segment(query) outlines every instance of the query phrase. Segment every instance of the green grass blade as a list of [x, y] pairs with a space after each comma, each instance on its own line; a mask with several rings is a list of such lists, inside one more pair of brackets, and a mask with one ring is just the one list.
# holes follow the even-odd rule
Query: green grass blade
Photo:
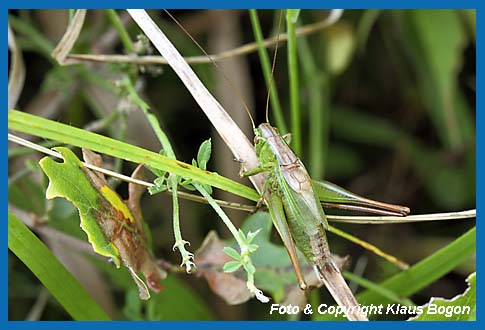
[[309, 151], [308, 160], [310, 176], [315, 179], [323, 179], [325, 176], [325, 169], [328, 150], [328, 146], [330, 122], [329, 120], [330, 116], [329, 105], [330, 87], [328, 81], [328, 77], [317, 67], [307, 39], [301, 38], [298, 42], [300, 57], [300, 62], [303, 70], [304, 80], [307, 83], [305, 87], [308, 91], [309, 130], [309, 139], [308, 143], [309, 147]]
[[[393, 291], [403, 297], [407, 297], [417, 292], [435, 281], [449, 272], [476, 252], [476, 228], [474, 227], [451, 243], [436, 252], [430, 256], [422, 260], [407, 270], [400, 273], [381, 283], [382, 286]], [[357, 296], [358, 300], [363, 304], [380, 303], [386, 303], [390, 301], [373, 292], [367, 291]]]
[[354, 274], [348, 271], [344, 272], [344, 277], [348, 280], [356, 283], [370, 292], [374, 292], [387, 299], [394, 303], [398, 303], [402, 305], [411, 306], [415, 305], [411, 300], [407, 298], [403, 298], [399, 295], [392, 291], [380, 285], [361, 277]]
[[51, 53], [55, 46], [44, 34], [37, 30], [31, 22], [28, 22], [13, 15], [9, 15], [8, 19], [9, 23], [12, 27], [15, 32], [26, 37], [29, 43], [29, 48], [42, 55], [52, 63], [56, 66], [56, 62], [51, 58]]
[[435, 131], [444, 146], [452, 150], [460, 150], [473, 140], [475, 135], [473, 110], [464, 102], [459, 100], [464, 98], [460, 88], [457, 83], [456, 75], [463, 59], [463, 53], [467, 44], [467, 37], [462, 23], [456, 11], [446, 10], [412, 10], [404, 12], [407, 25], [413, 30], [407, 37], [412, 44], [409, 48], [417, 74], [417, 86], [423, 103], [429, 112], [429, 116], [435, 127]]
[[292, 150], [300, 157], [302, 157], [301, 113], [300, 108], [298, 68], [296, 29], [296, 19], [298, 10], [287, 10], [286, 16], [288, 39], [288, 46], [287, 50], [288, 56], [289, 91], [291, 116]]
[[[476, 271], [475, 273], [470, 274], [466, 280], [468, 287], [464, 292], [450, 299], [436, 297], [432, 297], [428, 303], [423, 306], [423, 313], [411, 319], [413, 321], [476, 321]], [[445, 313], [435, 313], [441, 309], [445, 311]], [[466, 309], [470, 309], [467, 312]]]
[[108, 316], [79, 283], [64, 267], [51, 252], [22, 222], [9, 212], [8, 219], [8, 245], [10, 250], [27, 266], [71, 316], [75, 320], [109, 320]]
[[106, 14], [111, 23], [118, 33], [121, 41], [127, 53], [133, 53], [135, 48], [135, 47], [132, 40], [120, 19], [117, 13], [114, 9], [108, 9], [107, 11], [106, 9]]
[[182, 162], [165, 157], [154, 152], [94, 133], [47, 119], [14, 110], [9, 110], [8, 119], [8, 128], [17, 131], [57, 141], [79, 147], [83, 147], [101, 153], [126, 160], [132, 162], [145, 165], [175, 174], [182, 177], [192, 179], [201, 183], [213, 186], [251, 200], [257, 201], [259, 197], [257, 193], [254, 189], [231, 180], [212, 172], [205, 171]]
[[[408, 297], [434, 282], [449, 272], [476, 252], [476, 227], [473, 228], [446, 246], [404, 271], [390, 278], [379, 284], [385, 290], [394, 292], [395, 295], [403, 298]], [[375, 305], [393, 303], [389, 296], [384, 296], [374, 288], [373, 290], [368, 290], [355, 296], [361, 305]], [[335, 319], [327, 315], [322, 315], [317, 317], [318, 320], [322, 320]]]
[[[266, 49], [263, 44], [263, 36], [256, 9], [250, 9], [249, 12], [254, 35], [256, 41], [258, 45], [258, 52], [260, 59], [263, 74], [266, 84], [267, 88], [269, 89], [271, 78], [271, 63]], [[288, 133], [285, 121], [283, 116], [280, 102], [277, 90], [278, 89], [273, 86], [270, 91], [270, 99], [272, 111], [275, 119], [276, 125], [282, 134]]]

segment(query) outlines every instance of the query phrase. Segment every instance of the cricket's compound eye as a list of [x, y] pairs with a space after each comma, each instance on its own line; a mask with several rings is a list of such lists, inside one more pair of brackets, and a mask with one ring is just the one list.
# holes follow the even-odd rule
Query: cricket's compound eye
[[255, 135], [254, 138], [254, 144], [258, 144], [259, 140], [260, 142], [260, 137], [257, 135]]

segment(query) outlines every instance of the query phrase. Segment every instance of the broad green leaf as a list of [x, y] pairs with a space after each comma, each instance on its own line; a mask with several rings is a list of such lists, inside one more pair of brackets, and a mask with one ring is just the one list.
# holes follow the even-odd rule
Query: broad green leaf
[[8, 219], [8, 244], [9, 248], [34, 274], [44, 285], [55, 298], [66, 310], [71, 315], [74, 320], [109, 320], [108, 316], [79, 283], [64, 267], [41, 241], [19, 220], [9, 212]]
[[423, 310], [421, 314], [409, 320], [418, 321], [476, 321], [476, 273], [472, 273], [466, 280], [469, 286], [463, 294], [458, 295], [451, 299], [438, 298], [434, 297], [427, 304], [423, 306]]
[[[140, 218], [133, 216], [139, 212], [133, 213], [119, 196], [108, 186], [103, 176], [86, 169], [70, 149], [60, 147], [55, 149], [62, 154], [65, 162], [59, 163], [47, 157], [41, 159], [40, 166], [49, 178], [49, 185], [45, 196], [50, 199], [57, 197], [65, 198], [78, 208], [81, 220], [81, 227], [88, 236], [88, 240], [93, 247], [94, 251], [113, 260], [116, 266], [125, 265], [130, 271], [133, 278], [140, 290], [140, 298], [147, 300], [150, 296], [148, 290], [137, 274], [139, 272], [143, 273], [149, 286], [157, 293], [160, 289], [160, 271], [147, 247], [147, 241]], [[99, 155], [91, 155], [92, 159]]]
[[41, 167], [50, 180], [46, 193], [46, 198], [51, 199], [57, 197], [66, 198], [78, 208], [81, 216], [81, 226], [88, 236], [88, 240], [93, 247], [94, 251], [113, 260], [117, 267], [120, 267], [120, 260], [118, 250], [112, 242], [107, 241], [95, 217], [100, 217], [96, 214], [92, 214], [94, 210], [101, 210], [101, 202], [99, 199], [99, 194], [93, 186], [83, 171], [84, 167], [76, 156], [70, 150], [63, 148], [57, 148], [57, 150], [62, 153], [65, 161], [62, 165], [47, 157], [43, 158], [40, 162]]

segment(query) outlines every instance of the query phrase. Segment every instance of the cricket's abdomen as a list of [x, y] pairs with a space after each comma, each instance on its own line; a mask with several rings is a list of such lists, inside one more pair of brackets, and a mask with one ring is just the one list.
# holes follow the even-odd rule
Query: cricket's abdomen
[[315, 217], [313, 213], [308, 210], [302, 209], [307, 207], [306, 203], [301, 203], [292, 198], [290, 193], [289, 198], [283, 199], [283, 204], [287, 218], [289, 228], [293, 237], [296, 246], [303, 254], [310, 265], [315, 265], [321, 267], [330, 261], [330, 253], [324, 229], [319, 218]]
[[329, 249], [326, 237], [324, 230], [319, 230], [317, 233], [313, 234], [310, 239], [311, 251], [313, 260], [313, 264], [318, 265], [316, 266], [322, 267], [327, 264], [331, 262], [330, 257]]

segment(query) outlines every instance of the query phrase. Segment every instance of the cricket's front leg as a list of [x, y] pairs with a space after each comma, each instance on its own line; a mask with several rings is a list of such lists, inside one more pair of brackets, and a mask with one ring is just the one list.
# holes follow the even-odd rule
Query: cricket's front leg
[[252, 169], [246, 170], [245, 168], [245, 164], [246, 162], [242, 160], [238, 160], [238, 161], [240, 164], [239, 176], [242, 178], [244, 177], [248, 177], [267, 171], [272, 168], [270, 167], [272, 166], [264, 166], [260, 165]]
[[[238, 161], [242, 164], [241, 165], [239, 173], [240, 177], [247, 177], [255, 175], [264, 172], [265, 172], [272, 168], [269, 166], [259, 166], [249, 170], [245, 170], [244, 166], [245, 162], [241, 160]], [[266, 181], [261, 191], [260, 197], [259, 198], [257, 202], [255, 212], [261, 207], [264, 201], [264, 197], [269, 188], [269, 185], [271, 180], [266, 180]]]

